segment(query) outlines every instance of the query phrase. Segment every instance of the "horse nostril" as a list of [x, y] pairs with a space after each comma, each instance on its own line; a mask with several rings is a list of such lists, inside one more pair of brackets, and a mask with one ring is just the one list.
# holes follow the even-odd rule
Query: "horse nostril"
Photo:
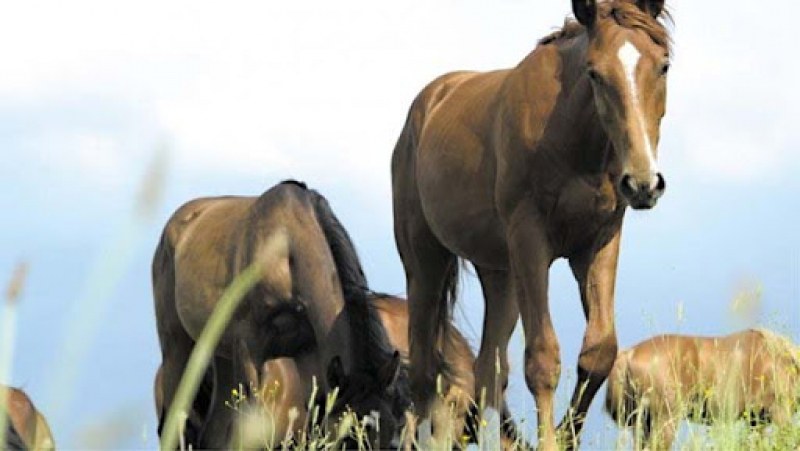
[[622, 178], [620, 182], [620, 189], [626, 196], [630, 196], [634, 195], [638, 191], [638, 187], [635, 181], [631, 175], [625, 174]]
[[665, 180], [663, 176], [660, 172], [656, 174], [656, 176], [657, 180], [654, 189], [653, 187], [653, 192], [658, 193], [663, 193], [666, 187], [666, 185]]

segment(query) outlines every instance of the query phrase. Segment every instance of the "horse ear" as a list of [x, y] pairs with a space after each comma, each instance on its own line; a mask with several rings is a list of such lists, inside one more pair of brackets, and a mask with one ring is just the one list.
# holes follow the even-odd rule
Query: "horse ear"
[[401, 364], [401, 358], [399, 352], [395, 351], [391, 359], [381, 369], [379, 375], [379, 379], [382, 386], [387, 388], [393, 386], [397, 380], [399, 375]]
[[597, 10], [596, 0], [572, 0], [572, 5], [573, 13], [580, 24], [589, 29], [593, 28], [596, 20]]
[[664, 0], [637, 0], [636, 4], [642, 11], [651, 15], [652, 17], [656, 18], [660, 15], [663, 10], [664, 6]]
[[344, 369], [341, 360], [340, 356], [335, 356], [330, 362], [327, 371], [327, 381], [330, 388], [341, 387], [345, 379]]

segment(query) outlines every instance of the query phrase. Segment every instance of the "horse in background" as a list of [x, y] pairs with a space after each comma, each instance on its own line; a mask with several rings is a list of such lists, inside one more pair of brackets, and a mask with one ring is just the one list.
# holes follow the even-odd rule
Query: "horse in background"
[[[571, 0], [575, 19], [540, 41], [538, 46], [514, 68], [484, 72], [463, 71], [444, 74], [430, 83], [414, 99], [391, 159], [395, 240], [405, 269], [410, 311], [410, 379], [415, 408], [421, 417], [429, 414], [442, 364], [434, 345], [448, 326], [456, 291], [459, 258], [471, 261], [476, 269], [484, 293], [485, 313], [481, 346], [475, 365], [477, 398], [486, 393], [488, 406], [500, 409], [508, 381], [507, 346], [517, 320], [521, 316], [526, 342], [524, 365], [526, 384], [536, 400], [540, 448], [555, 449], [554, 394], [561, 372], [560, 351], [548, 304], [548, 273], [553, 260], [567, 257], [580, 290], [586, 326], [570, 408], [561, 424], [567, 447], [576, 446], [590, 404], [611, 369], [618, 350], [614, 318], [614, 291], [622, 223], [626, 208], [651, 209], [666, 189], [665, 179], [656, 164], [661, 120], [666, 110], [666, 81], [670, 55], [670, 36], [660, 19], [665, 17], [663, 0]], [[501, 367], [499, 378], [495, 370], [498, 359]]]
[[[367, 283], [352, 241], [323, 196], [299, 182], [289, 181], [277, 185], [258, 197], [220, 197], [195, 199], [181, 206], [167, 222], [153, 259], [152, 271], [157, 327], [162, 353], [162, 410], [170, 407], [194, 345], [223, 291], [240, 272], [254, 264], [264, 267], [262, 279], [244, 298], [222, 336], [213, 358], [213, 390], [207, 415], [200, 426], [189, 418], [185, 438], [196, 447], [226, 447], [231, 438], [232, 412], [224, 405], [232, 390], [242, 385], [247, 393], [260, 386], [259, 365], [269, 359], [313, 352], [319, 368], [341, 368], [337, 413], [351, 408], [359, 417], [380, 411], [379, 437], [371, 430], [370, 441], [385, 447], [401, 429], [406, 417], [395, 414], [408, 406], [405, 377], [378, 317], [370, 304]], [[280, 237], [278, 249], [266, 245]], [[322, 380], [322, 390], [327, 393], [333, 389]], [[158, 414], [163, 423], [165, 411]]]
[[646, 340], [619, 354], [609, 376], [606, 400], [606, 411], [621, 427], [632, 426], [641, 427], [642, 437], [637, 446], [652, 449], [670, 449], [680, 422], [684, 419], [708, 424], [718, 421], [732, 421], [747, 417], [754, 426], [767, 423], [788, 424], [794, 413], [800, 410], [800, 348], [784, 337], [764, 329], [751, 329], [720, 337], [708, 337], [677, 335], [661, 335]]
[[0, 448], [15, 450], [25, 450], [30, 449], [41, 450], [55, 449], [55, 442], [50, 428], [44, 416], [36, 408], [29, 396], [22, 389], [11, 387], [2, 387], [6, 392], [7, 396], [4, 412], [7, 416], [6, 437], [4, 444], [0, 444]]

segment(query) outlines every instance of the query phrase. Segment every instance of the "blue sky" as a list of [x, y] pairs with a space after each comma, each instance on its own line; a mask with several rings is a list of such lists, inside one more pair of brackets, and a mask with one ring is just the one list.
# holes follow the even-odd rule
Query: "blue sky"
[[[16, 261], [27, 260], [31, 269], [19, 310], [18, 344], [11, 383], [25, 387], [51, 420], [57, 442], [63, 446], [153, 447], [152, 375], [159, 361], [150, 289], [149, 262], [161, 227], [171, 211], [188, 198], [218, 194], [258, 194], [281, 179], [295, 176], [324, 193], [354, 237], [374, 289], [402, 294], [405, 281], [392, 237], [389, 158], [412, 98], [431, 78], [452, 69], [490, 69], [514, 65], [532, 49], [537, 39], [560, 25], [569, 11], [569, 1], [415, 1], [394, 5], [362, 1], [269, 3], [232, 2], [222, 9], [199, 2], [97, 2], [26, 2], [0, 7], [0, 136], [3, 219], [0, 223], [0, 277], [9, 278]], [[795, 228], [800, 219], [800, 140], [796, 134], [800, 103], [795, 87], [800, 64], [791, 54], [796, 4], [783, 0], [764, 8], [752, 2], [728, 2], [723, 6], [678, 0], [672, 2], [675, 55], [669, 83], [668, 110], [662, 128], [660, 163], [669, 187], [655, 211], [627, 214], [617, 289], [617, 328], [623, 347], [660, 332], [723, 334], [759, 321], [800, 339], [800, 240]], [[562, 350], [561, 410], [568, 400], [584, 324], [574, 283], [564, 262], [558, 262], [551, 273], [551, 305]], [[160, 202], [150, 216], [135, 215], [135, 198], [158, 148], [165, 158], [166, 177]], [[474, 278], [466, 276], [458, 316], [463, 331], [478, 344], [483, 305]], [[521, 338], [513, 338], [511, 401], [516, 414], [531, 417], [533, 403], [520, 376]], [[617, 435], [596, 404], [590, 416], [587, 444], [609, 445]], [[752, 292], [760, 293], [754, 318], [730, 313], [733, 300]], [[78, 335], [90, 341], [76, 361], [62, 362], [71, 355], [63, 343]], [[56, 381], [77, 379], [65, 401]], [[98, 280], [116, 282], [105, 288]]]

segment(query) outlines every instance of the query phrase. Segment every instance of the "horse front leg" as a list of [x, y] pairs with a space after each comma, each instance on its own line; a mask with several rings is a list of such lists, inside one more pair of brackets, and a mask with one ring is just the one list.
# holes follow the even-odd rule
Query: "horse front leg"
[[578, 448], [580, 434], [591, 402], [610, 372], [617, 354], [617, 342], [614, 320], [614, 293], [621, 229], [618, 229], [610, 241], [598, 250], [588, 252], [570, 259], [570, 266], [579, 285], [582, 304], [587, 323], [577, 367], [577, 382], [571, 401], [571, 407], [559, 426], [566, 436], [565, 446], [569, 449]]
[[560, 349], [550, 315], [548, 301], [548, 271], [553, 258], [542, 226], [530, 216], [523, 213], [521, 218], [513, 218], [508, 233], [509, 254], [512, 272], [518, 291], [517, 298], [526, 339], [525, 356], [525, 377], [527, 385], [534, 397], [537, 406], [538, 434], [538, 448], [545, 450], [557, 450], [555, 429], [553, 417], [554, 403], [554, 396], [560, 375]]
[[484, 324], [481, 345], [474, 367], [476, 382], [475, 400], [479, 402], [485, 398], [486, 403], [484, 407], [497, 409], [499, 413], [505, 405], [505, 392], [508, 382], [508, 373], [509, 369], [507, 353], [508, 344], [519, 316], [518, 304], [510, 282], [509, 272], [503, 271], [497, 271], [489, 270], [478, 267], [477, 270], [483, 291], [485, 302]]

